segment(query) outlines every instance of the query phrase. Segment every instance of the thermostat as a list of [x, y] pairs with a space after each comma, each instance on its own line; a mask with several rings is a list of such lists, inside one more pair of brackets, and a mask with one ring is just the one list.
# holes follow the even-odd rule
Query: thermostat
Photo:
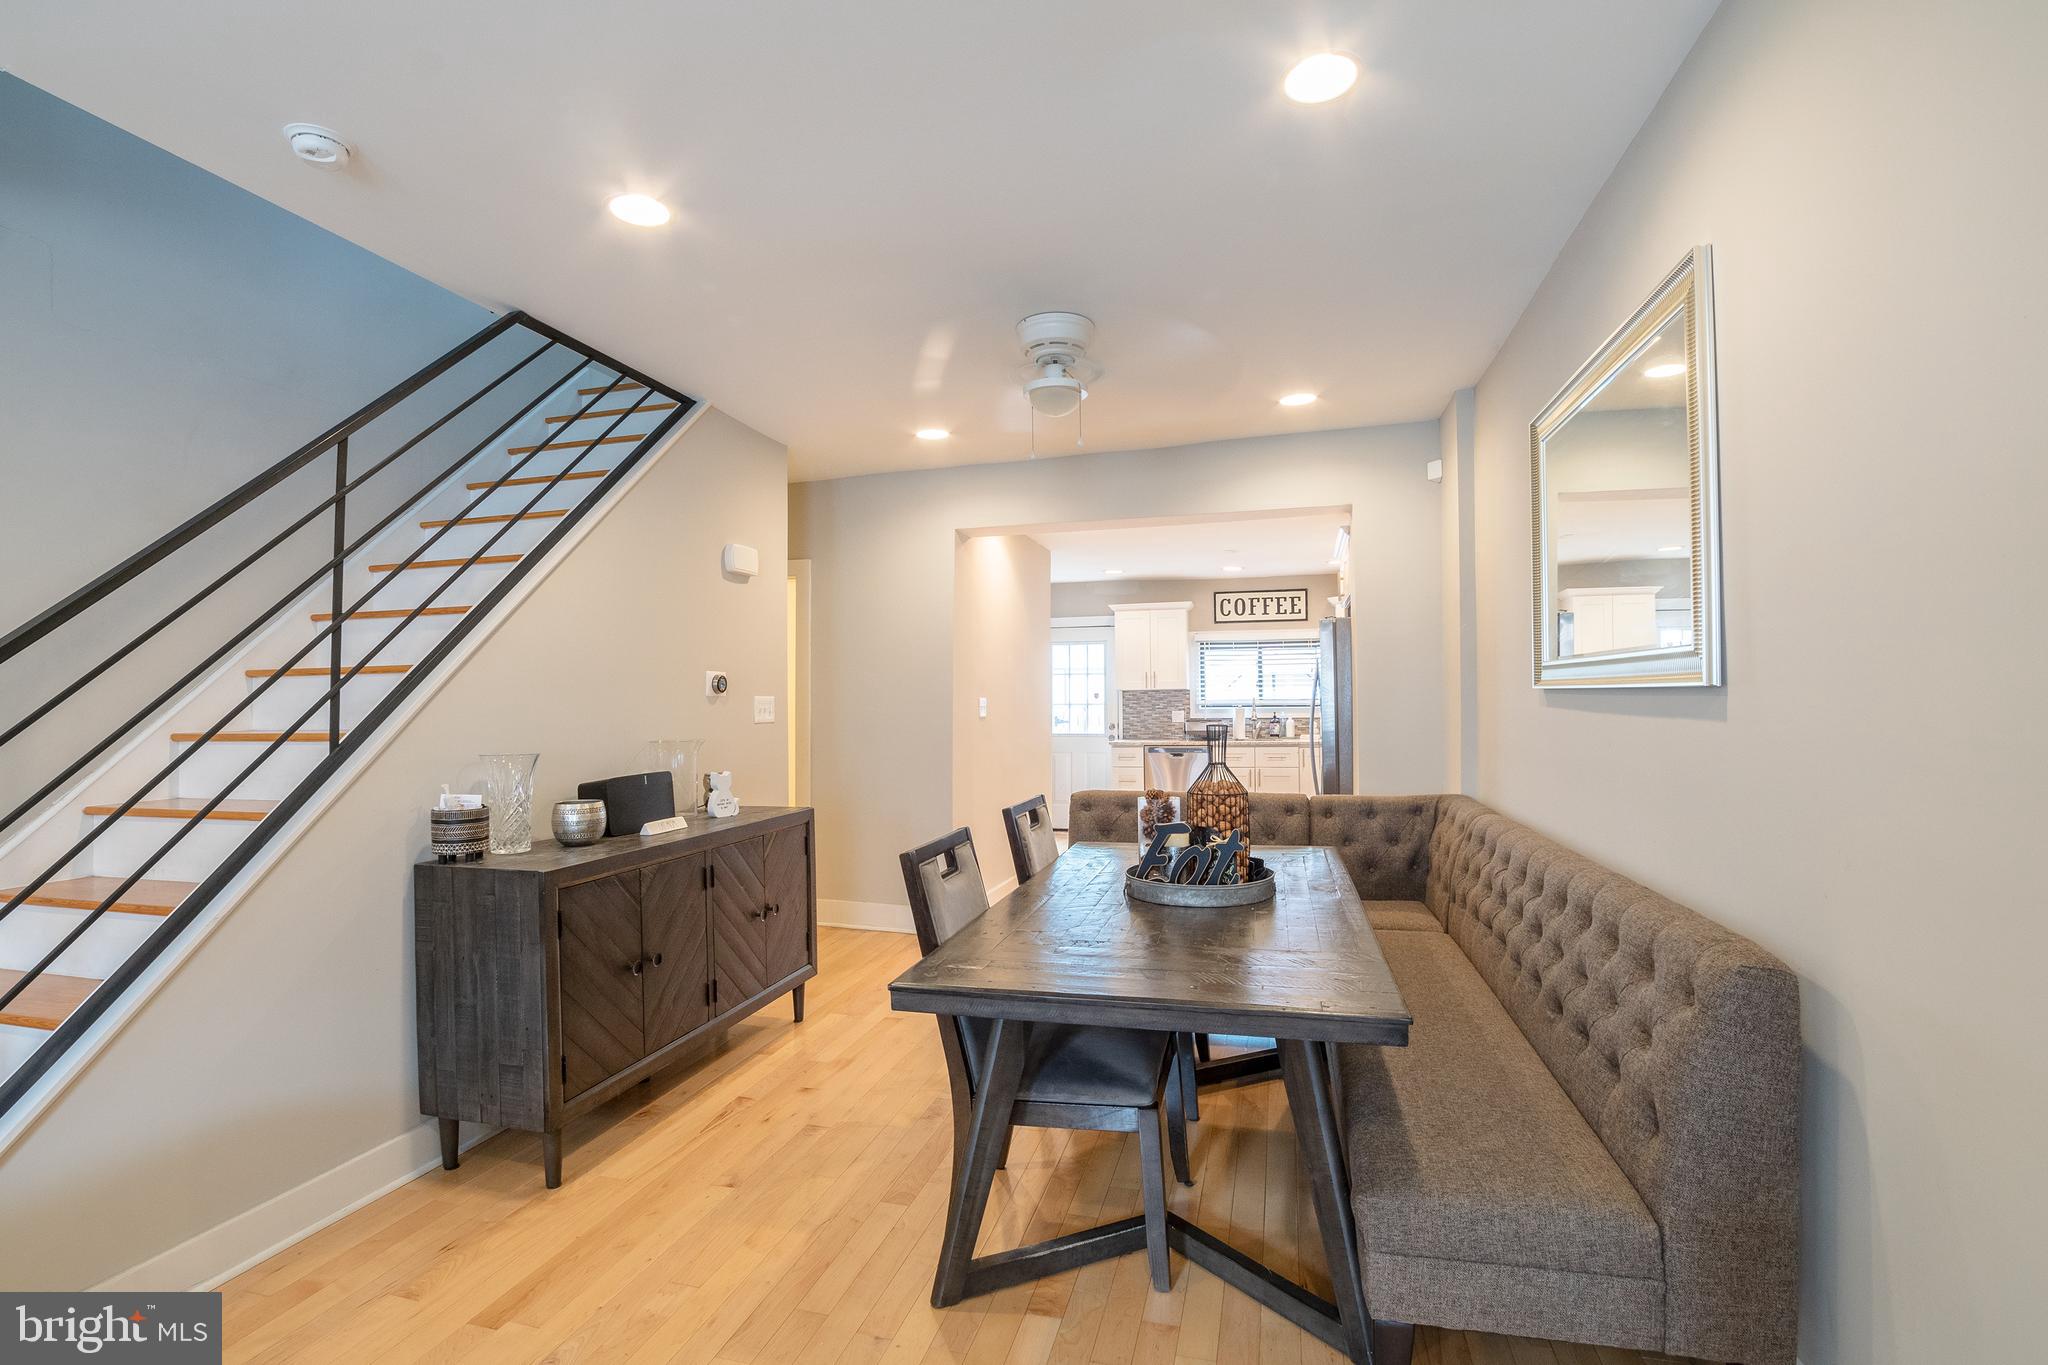
[[720, 671], [712, 670], [707, 672], [706, 685], [706, 695], [713, 698], [721, 697], [729, 690], [730, 684], [728, 676]]

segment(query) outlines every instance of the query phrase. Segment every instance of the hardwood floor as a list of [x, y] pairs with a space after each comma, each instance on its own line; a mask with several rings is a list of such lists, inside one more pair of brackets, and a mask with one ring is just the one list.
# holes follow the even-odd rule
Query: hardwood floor
[[[724, 1049], [689, 1071], [637, 1088], [568, 1129], [562, 1189], [542, 1188], [537, 1137], [504, 1133], [466, 1153], [460, 1170], [425, 1175], [223, 1285], [227, 1360], [255, 1362], [782, 1362], [1004, 1365], [1051, 1362], [1306, 1365], [1340, 1359], [1319, 1342], [1177, 1258], [1172, 1293], [1151, 1292], [1138, 1254], [938, 1311], [928, 1306], [950, 1168], [950, 1120], [941, 1052], [929, 1017], [892, 1014], [883, 986], [916, 955], [908, 935], [824, 929], [805, 1025], [774, 1008], [734, 1029]], [[1309, 1283], [1325, 1279], [1280, 1086], [1206, 1093], [1195, 1135], [1195, 1188], [1173, 1188], [1175, 1207]], [[1039, 1239], [1138, 1211], [1137, 1145], [1126, 1135], [1020, 1130], [990, 1206], [985, 1248]], [[1416, 1365], [1634, 1365], [1663, 1357], [1425, 1328], [1417, 1334]]]

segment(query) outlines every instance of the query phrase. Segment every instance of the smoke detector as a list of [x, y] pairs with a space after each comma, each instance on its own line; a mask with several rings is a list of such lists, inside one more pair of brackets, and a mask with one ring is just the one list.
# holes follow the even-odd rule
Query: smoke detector
[[1032, 314], [1017, 323], [1016, 332], [1028, 359], [1022, 373], [1024, 395], [1037, 413], [1053, 418], [1074, 413], [1088, 396], [1086, 384], [1099, 378], [1104, 372], [1100, 364], [1086, 358], [1096, 330], [1091, 320], [1079, 313], [1057, 311]]
[[306, 123], [286, 124], [283, 131], [294, 155], [309, 164], [325, 169], [340, 168], [348, 162], [352, 153], [350, 147], [333, 130]]

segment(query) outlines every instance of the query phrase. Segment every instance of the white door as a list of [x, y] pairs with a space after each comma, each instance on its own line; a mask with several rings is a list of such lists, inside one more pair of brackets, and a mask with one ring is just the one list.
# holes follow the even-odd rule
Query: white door
[[1052, 768], [1048, 791], [1049, 812], [1056, 829], [1068, 826], [1070, 800], [1075, 791], [1111, 787], [1111, 760], [1106, 728], [1111, 700], [1110, 680], [1114, 673], [1115, 633], [1109, 627], [1059, 627], [1052, 630]]

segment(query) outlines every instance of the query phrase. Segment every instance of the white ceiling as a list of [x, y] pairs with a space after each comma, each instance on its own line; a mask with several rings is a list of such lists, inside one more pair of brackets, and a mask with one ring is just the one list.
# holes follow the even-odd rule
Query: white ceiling
[[[991, 3], [493, 5], [117, 0], [12, 0], [0, 9], [0, 62], [16, 74], [471, 298], [525, 309], [711, 401], [792, 447], [793, 478], [1022, 457], [1029, 445], [1011, 325], [1037, 309], [1079, 309], [1097, 320], [1103, 377], [1085, 411], [1090, 450], [1435, 417], [1452, 391], [1476, 379], [1714, 8], [1715, 0], [1435, 0], [1434, 4], [1264, 5], [1235, 0]], [[1292, 106], [1278, 88], [1294, 58], [1328, 46], [1357, 52], [1366, 73], [1354, 92], [1326, 106]], [[347, 172], [326, 174], [293, 161], [278, 130], [295, 119], [336, 127], [360, 152]], [[657, 193], [678, 211], [668, 229], [633, 230], [603, 213], [604, 199], [623, 190]], [[1040, 431], [1046, 454], [1073, 450], [1071, 420]], [[1321, 404], [1280, 410], [1273, 399], [1302, 388], [1324, 393]], [[948, 426], [951, 442], [919, 443], [912, 430]]]
[[[1108, 569], [1122, 569], [1122, 579], [1219, 579], [1238, 575], [1248, 579], [1280, 575], [1336, 573], [1330, 559], [1338, 529], [1349, 525], [1349, 511], [1326, 509], [1298, 515], [1265, 516], [1217, 522], [1156, 522], [1138, 525], [1090, 525], [1067, 530], [1029, 532], [1050, 551], [1052, 582], [1104, 581]], [[1225, 574], [1227, 564], [1240, 567], [1241, 575]]]

